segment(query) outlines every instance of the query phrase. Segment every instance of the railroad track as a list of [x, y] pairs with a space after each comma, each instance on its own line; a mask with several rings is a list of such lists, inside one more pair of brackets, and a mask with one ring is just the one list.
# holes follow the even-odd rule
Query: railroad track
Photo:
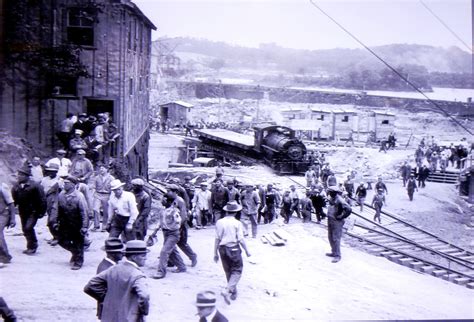
[[[374, 222], [375, 209], [364, 203], [363, 211], [357, 206], [352, 206], [352, 216], [356, 217], [352, 231], [346, 231], [346, 235], [352, 238], [358, 246], [362, 246], [368, 252], [375, 255], [384, 257], [394, 262], [424, 273], [470, 288], [474, 290], [474, 253], [445, 240], [441, 237], [411, 224], [402, 218], [385, 210], [381, 211], [381, 224]], [[303, 186], [293, 179], [289, 179], [301, 186]]]
[[356, 240], [358, 245], [362, 245], [369, 253], [384, 257], [394, 262], [448, 281], [474, 289], [474, 253], [447, 241], [425, 230], [415, 226], [387, 211], [381, 211], [381, 225], [372, 221], [376, 210], [365, 204], [364, 209], [361, 213], [358, 207], [353, 207], [353, 214], [356, 218], [353, 230], [346, 234]]

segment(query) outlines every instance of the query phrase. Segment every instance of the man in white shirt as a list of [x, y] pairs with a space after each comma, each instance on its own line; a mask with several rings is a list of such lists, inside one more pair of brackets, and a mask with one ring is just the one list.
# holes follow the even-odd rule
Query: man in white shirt
[[41, 161], [39, 157], [36, 156], [32, 158], [31, 165], [31, 170], [32, 176], [31, 178], [34, 182], [39, 183], [40, 183], [43, 178], [43, 169], [41, 165]]
[[122, 183], [119, 179], [115, 179], [110, 183], [112, 192], [108, 202], [108, 220], [106, 230], [109, 231], [109, 238], [118, 237], [123, 233], [126, 240], [128, 241], [133, 239], [133, 225], [139, 213], [137, 206], [135, 197], [133, 193], [123, 190], [124, 183]]
[[242, 206], [235, 201], [230, 201], [223, 208], [224, 213], [222, 218], [216, 222], [216, 236], [214, 250], [214, 261], [217, 263], [219, 259], [219, 254], [221, 259], [223, 268], [225, 272], [228, 284], [225, 290], [221, 294], [228, 305], [230, 304], [230, 300], [235, 300], [237, 297], [237, 285], [241, 277], [243, 269], [243, 262], [241, 254], [241, 246], [245, 251], [248, 258], [250, 255], [246, 245], [243, 233], [243, 225], [233, 216], [242, 210]]
[[65, 149], [60, 149], [56, 151], [57, 153], [57, 157], [51, 159], [46, 162], [45, 166], [48, 167], [53, 163], [57, 164], [59, 166], [58, 175], [60, 177], [62, 177], [67, 176], [71, 167], [72, 163], [69, 159], [65, 157], [66, 153]]
[[193, 207], [193, 211], [195, 211], [196, 217], [196, 227], [197, 229], [201, 228], [212, 221], [212, 218], [210, 212], [211, 207], [212, 209], [211, 196], [211, 192], [207, 189], [209, 185], [205, 182], [202, 182], [200, 186], [201, 190], [196, 192], [193, 198], [192, 203]]

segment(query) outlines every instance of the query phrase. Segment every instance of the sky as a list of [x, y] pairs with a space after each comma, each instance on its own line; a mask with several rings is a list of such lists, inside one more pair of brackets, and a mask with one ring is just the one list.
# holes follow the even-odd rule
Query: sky
[[[157, 27], [157, 31], [153, 32], [152, 38], [184, 36], [226, 42], [237, 45], [256, 47], [261, 43], [274, 43], [283, 47], [302, 49], [358, 48], [362, 47], [307, 0], [134, 0], [139, 7]], [[368, 46], [373, 46], [397, 43], [420, 44], [444, 47], [456, 46], [468, 52], [472, 47], [472, 0], [311, 0]], [[433, 11], [462, 41], [458, 39], [424, 7], [423, 3]]]

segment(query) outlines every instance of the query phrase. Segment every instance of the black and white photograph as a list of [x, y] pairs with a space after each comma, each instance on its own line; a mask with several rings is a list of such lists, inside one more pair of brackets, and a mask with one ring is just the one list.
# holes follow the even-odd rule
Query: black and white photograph
[[0, 0], [0, 316], [6, 322], [119, 322], [386, 321], [474, 321], [474, 0]]

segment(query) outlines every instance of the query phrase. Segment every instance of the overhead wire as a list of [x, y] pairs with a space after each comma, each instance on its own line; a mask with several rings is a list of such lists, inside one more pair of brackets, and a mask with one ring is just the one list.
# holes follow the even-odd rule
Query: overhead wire
[[309, 0], [312, 5], [316, 8], [324, 15], [337, 25], [341, 29], [345, 32], [358, 43], [384, 64], [388, 68], [399, 77], [419, 93], [424, 97], [434, 106], [441, 111], [455, 123], [471, 135], [473, 135], [473, 133], [454, 117], [438, 104], [430, 98], [414, 84], [388, 63], [376, 53], [366, 45], [354, 35], [331, 16], [327, 13], [319, 6], [313, 0]]
[[427, 4], [425, 4], [423, 0], [419, 0], [419, 1], [427, 11], [431, 13], [450, 33], [466, 47], [469, 52], [473, 53], [474, 48], [470, 48], [470, 46], [454, 31], [431, 9]]

